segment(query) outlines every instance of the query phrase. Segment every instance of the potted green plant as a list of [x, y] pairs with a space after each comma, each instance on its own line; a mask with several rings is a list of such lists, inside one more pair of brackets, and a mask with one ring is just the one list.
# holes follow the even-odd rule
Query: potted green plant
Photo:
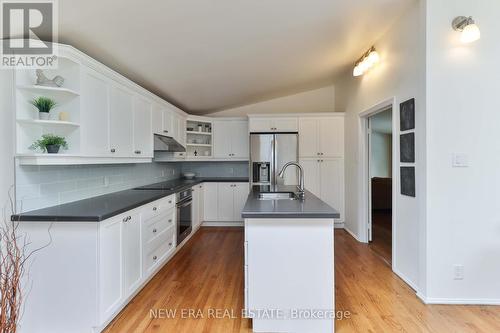
[[31, 101], [31, 104], [37, 108], [39, 112], [39, 119], [43, 120], [47, 120], [49, 119], [50, 111], [58, 104], [53, 99], [46, 97], [41, 96], [37, 98], [36, 98]]
[[51, 154], [57, 154], [62, 146], [63, 149], [68, 149], [67, 143], [64, 137], [57, 136], [52, 134], [44, 134], [41, 138], [33, 143], [29, 148], [33, 150], [40, 149], [44, 152]]

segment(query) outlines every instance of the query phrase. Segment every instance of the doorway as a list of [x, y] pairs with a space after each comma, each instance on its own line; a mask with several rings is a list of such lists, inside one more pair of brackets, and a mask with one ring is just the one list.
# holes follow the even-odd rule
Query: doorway
[[392, 267], [392, 211], [393, 197], [392, 193], [393, 157], [393, 146], [392, 105], [379, 110], [367, 118], [368, 136], [368, 176], [369, 214], [369, 244], [373, 251], [379, 256], [388, 264]]

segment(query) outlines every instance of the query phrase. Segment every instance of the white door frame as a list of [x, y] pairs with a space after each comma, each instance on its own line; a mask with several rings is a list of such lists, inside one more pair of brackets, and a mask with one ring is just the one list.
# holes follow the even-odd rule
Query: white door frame
[[361, 128], [360, 147], [361, 182], [360, 201], [361, 205], [360, 209], [362, 240], [367, 243], [370, 239], [371, 205], [371, 188], [369, 163], [370, 159], [369, 155], [370, 151], [369, 142], [368, 119], [372, 116], [378, 113], [387, 110], [390, 106], [392, 109], [392, 197], [392, 264], [393, 271], [395, 266], [396, 241], [395, 243], [396, 227], [396, 211], [397, 169], [398, 165], [397, 144], [396, 140], [398, 136], [397, 125], [397, 120], [396, 97], [391, 97], [367, 109], [359, 114], [360, 130]]

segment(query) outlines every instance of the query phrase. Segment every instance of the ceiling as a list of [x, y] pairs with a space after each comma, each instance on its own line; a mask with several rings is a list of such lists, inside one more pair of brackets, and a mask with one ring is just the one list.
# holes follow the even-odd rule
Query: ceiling
[[122, 0], [65, 0], [59, 2], [59, 42], [72, 45], [151, 91], [189, 112], [197, 114], [207, 113], [325, 86], [332, 83], [334, 76], [352, 64], [389, 26], [412, 0], [268, 0], [264, 1], [246, 0], [174, 0], [152, 1]]

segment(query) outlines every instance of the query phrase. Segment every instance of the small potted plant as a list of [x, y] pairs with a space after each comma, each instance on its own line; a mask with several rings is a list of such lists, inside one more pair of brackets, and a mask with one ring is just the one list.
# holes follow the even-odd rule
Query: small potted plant
[[36, 98], [31, 101], [31, 104], [37, 108], [39, 112], [39, 119], [44, 120], [48, 120], [49, 118], [50, 112], [57, 104], [53, 99], [46, 97], [41, 96], [37, 98]]
[[62, 146], [63, 149], [68, 149], [67, 143], [64, 137], [57, 136], [52, 134], [44, 134], [40, 139], [33, 143], [29, 148], [33, 150], [40, 149], [44, 152], [51, 154], [57, 154]]

